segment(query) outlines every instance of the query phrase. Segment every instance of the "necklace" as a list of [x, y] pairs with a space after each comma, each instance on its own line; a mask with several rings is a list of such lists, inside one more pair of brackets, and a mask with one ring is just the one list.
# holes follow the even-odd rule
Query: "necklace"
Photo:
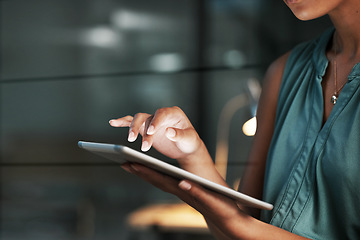
[[335, 43], [335, 56], [333, 60], [334, 70], [334, 85], [335, 85], [334, 87], [335, 89], [333, 94], [331, 98], [331, 104], [332, 102], [334, 106], [335, 105], [337, 101], [339, 94], [339, 93], [342, 89], [345, 86], [346, 82], [338, 89], [337, 88], [337, 60], [336, 62], [337, 48]]

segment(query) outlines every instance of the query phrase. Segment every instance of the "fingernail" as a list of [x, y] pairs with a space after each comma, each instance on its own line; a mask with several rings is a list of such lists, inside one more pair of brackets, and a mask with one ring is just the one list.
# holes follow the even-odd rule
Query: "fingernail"
[[130, 142], [134, 142], [136, 140], [136, 136], [135, 136], [134, 132], [130, 131], [128, 137], [128, 141]]
[[139, 169], [133, 164], [130, 165], [131, 169], [133, 169], [135, 172], [139, 172]]
[[147, 131], [147, 134], [150, 135], [154, 134], [155, 128], [152, 124], [151, 127], [150, 125]]
[[179, 185], [179, 186], [182, 190], [189, 191], [191, 188], [192, 187], [191, 184], [186, 181], [184, 181], [184, 180], [180, 182]]
[[166, 136], [169, 138], [174, 138], [176, 135], [176, 131], [172, 128], [168, 128], [166, 131]]
[[127, 172], [131, 173], [131, 171], [128, 165], [121, 165], [121, 168], [125, 170]]
[[150, 148], [150, 144], [146, 141], [145, 140], [142, 144], [141, 149], [144, 153], [145, 152], [149, 150]]

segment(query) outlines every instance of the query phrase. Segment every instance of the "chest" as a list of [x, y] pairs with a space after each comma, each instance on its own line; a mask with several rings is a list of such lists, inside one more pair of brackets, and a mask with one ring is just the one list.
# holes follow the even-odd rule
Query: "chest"
[[[311, 231], [308, 226], [314, 226], [317, 233], [322, 226], [324, 234], [330, 230], [326, 227], [329, 222], [336, 221], [344, 215], [349, 216], [358, 216], [358, 212], [354, 213], [354, 209], [358, 209], [358, 203], [360, 199], [360, 187], [358, 174], [360, 170], [360, 83], [359, 78], [350, 76], [349, 81], [343, 89], [336, 104], [331, 106], [331, 112], [324, 123], [320, 124], [323, 119], [323, 107], [328, 106], [322, 85], [324, 80], [310, 78], [301, 81], [302, 84], [299, 91], [283, 91], [285, 108], [280, 108], [280, 114], [284, 112], [284, 117], [278, 120], [269, 157], [271, 164], [268, 168], [264, 195], [267, 201], [274, 202], [275, 210], [269, 218], [273, 224], [291, 230], [302, 232]], [[337, 211], [338, 207], [345, 204], [348, 208]], [[329, 235], [336, 236], [336, 232]]]

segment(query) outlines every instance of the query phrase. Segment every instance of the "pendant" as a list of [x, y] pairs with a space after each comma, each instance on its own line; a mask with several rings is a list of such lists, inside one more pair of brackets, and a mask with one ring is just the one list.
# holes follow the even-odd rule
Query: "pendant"
[[337, 97], [334, 93], [334, 95], [332, 95], [331, 100], [331, 104], [332, 102], [334, 106], [335, 105], [337, 101]]

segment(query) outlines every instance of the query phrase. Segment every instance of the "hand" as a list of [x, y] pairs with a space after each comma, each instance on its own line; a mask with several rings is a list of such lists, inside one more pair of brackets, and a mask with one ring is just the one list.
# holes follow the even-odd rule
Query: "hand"
[[134, 117], [130, 116], [123, 117], [118, 119], [109, 120], [110, 125], [114, 127], [129, 127], [128, 141], [132, 142], [136, 140], [139, 134], [143, 136], [141, 151], [148, 151], [152, 146], [161, 153], [173, 159], [180, 159], [185, 158], [189, 155], [194, 153], [199, 149], [202, 144], [202, 142], [196, 131], [183, 111], [177, 107], [173, 107], [169, 108], [165, 108], [159, 109], [152, 115], [145, 113], [137, 113]]
[[[235, 202], [229, 198], [221, 195], [210, 190], [208, 190], [188, 180], [179, 180], [142, 165], [133, 163], [126, 163], [122, 165], [123, 169], [133, 174], [134, 174], [158, 188], [164, 191], [175, 195], [194, 208], [204, 215], [208, 223], [210, 222], [215, 226], [227, 232], [226, 235], [234, 236], [238, 230], [236, 223], [240, 223], [241, 221], [248, 220], [249, 216], [242, 213]], [[228, 239], [234, 239], [233, 237]]]
[[260, 221], [244, 213], [233, 200], [227, 197], [206, 189], [188, 180], [179, 180], [142, 165], [134, 163], [126, 163], [122, 165], [124, 170], [134, 174], [158, 188], [164, 191], [175, 195], [194, 208], [202, 214], [206, 220], [213, 234], [219, 239], [229, 240], [230, 239], [259, 239], [263, 240], [267, 239], [272, 240], [285, 239], [298, 240], [307, 239], [282, 229]]

